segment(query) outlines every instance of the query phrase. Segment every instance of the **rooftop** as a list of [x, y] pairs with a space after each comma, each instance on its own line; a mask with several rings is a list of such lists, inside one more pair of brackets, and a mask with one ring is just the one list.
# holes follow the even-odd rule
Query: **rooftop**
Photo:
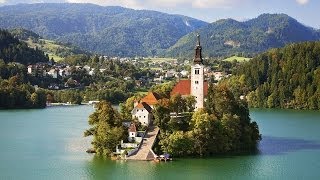
[[159, 99], [161, 99], [160, 95], [156, 94], [158, 93], [153, 92], [149, 92], [145, 97], [141, 99], [141, 102], [144, 102], [148, 104], [149, 105], [153, 105], [157, 104]]
[[[191, 80], [187, 79], [189, 80], [180, 80], [174, 87], [170, 94], [173, 95], [177, 94], [184, 95], [190, 95], [191, 93]], [[208, 92], [208, 83], [206, 80], [204, 83], [204, 95], [207, 96]]]

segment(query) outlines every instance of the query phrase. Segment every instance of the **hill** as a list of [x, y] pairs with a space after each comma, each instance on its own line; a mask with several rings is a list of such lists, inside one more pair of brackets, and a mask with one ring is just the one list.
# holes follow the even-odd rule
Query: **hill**
[[18, 39], [13, 37], [8, 31], [0, 29], [0, 59], [3, 59], [5, 63], [14, 62], [18, 62], [22, 64], [30, 64], [38, 62], [46, 62], [48, 61], [48, 57], [40, 50], [36, 48], [35, 49], [31, 48], [28, 47], [27, 43], [23, 42]]
[[0, 27], [9, 29], [21, 27], [32, 31], [47, 39], [56, 40], [60, 42], [71, 43], [83, 49], [112, 56], [150, 56], [158, 54], [173, 45], [183, 36], [207, 24], [208, 23], [188, 17], [179, 15], [172, 15], [155, 11], [141, 10], [136, 10], [119, 7], [106, 7], [90, 4], [52, 4], [21, 4], [17, 5], [0, 7]]
[[31, 31], [20, 28], [15, 28], [17, 29], [12, 29], [8, 31], [15, 37], [27, 43], [29, 47], [34, 48], [40, 49], [41, 50], [45, 52], [43, 53], [48, 54], [48, 55], [50, 59], [52, 58], [56, 61], [62, 60], [63, 59], [68, 56], [72, 55], [81, 54], [89, 54], [88, 52], [84, 51], [77, 47], [70, 44], [63, 43], [45, 39], [40, 36], [37, 34]]
[[230, 19], [219, 20], [182, 37], [177, 43], [168, 49], [165, 55], [174, 57], [185, 56], [190, 56], [194, 49], [196, 33], [200, 33], [205, 56], [224, 56], [236, 54], [245, 55], [254, 55], [272, 48], [282, 47], [288, 43], [319, 40], [320, 38], [320, 33], [312, 28], [307, 27], [285, 14], [263, 14], [258, 17], [244, 22], [240, 22]]
[[247, 94], [247, 98], [250, 106], [255, 107], [282, 108], [309, 109], [320, 109], [320, 42], [303, 42], [305, 43], [292, 44], [288, 45], [283, 48], [270, 50], [258, 56], [247, 62], [244, 62], [237, 70], [236, 76], [232, 77], [229, 82], [232, 82], [229, 87], [233, 86], [235, 91], [239, 90], [243, 91], [238, 94]]

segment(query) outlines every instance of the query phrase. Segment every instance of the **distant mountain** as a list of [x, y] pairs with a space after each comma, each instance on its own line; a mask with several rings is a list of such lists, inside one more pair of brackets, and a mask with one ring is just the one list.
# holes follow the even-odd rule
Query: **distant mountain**
[[48, 61], [48, 57], [40, 50], [36, 48], [32, 48], [28, 47], [27, 43], [23, 42], [16, 38], [11, 35], [8, 31], [0, 29], [0, 59], [4, 60], [5, 63], [14, 62], [18, 62], [25, 65], [40, 62], [46, 62]]
[[243, 55], [251, 54], [256, 54], [271, 48], [282, 47], [288, 43], [319, 40], [320, 38], [320, 31], [303, 25], [296, 20], [284, 14], [263, 14], [258, 17], [244, 22], [239, 22], [232, 19], [228, 19], [220, 20], [203, 27], [196, 31], [188, 34], [180, 39], [176, 44], [169, 48], [165, 55], [170, 56], [190, 56], [193, 52], [193, 48], [195, 44], [197, 32], [201, 35], [201, 40], [205, 56], [223, 56], [240, 53]]
[[21, 4], [17, 5], [0, 7], [0, 27], [10, 29], [20, 27], [33, 31], [43, 37], [63, 42], [68, 42], [78, 46], [84, 49], [108, 55], [131, 56], [140, 56], [155, 55], [165, 51], [165, 50], [173, 45], [183, 36], [195, 30], [208, 24], [208, 23], [188, 17], [179, 15], [171, 15], [154, 11], [142, 10], [136, 10], [119, 7], [106, 7], [90, 4]]

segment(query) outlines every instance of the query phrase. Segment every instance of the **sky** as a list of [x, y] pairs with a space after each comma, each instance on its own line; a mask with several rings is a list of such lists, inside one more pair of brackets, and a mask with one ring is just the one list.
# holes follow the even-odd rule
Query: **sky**
[[239, 21], [243, 21], [254, 18], [263, 13], [284, 13], [296, 19], [305, 25], [318, 29], [320, 29], [320, 1], [318, 0], [0, 0], [0, 5], [9, 5], [21, 3], [45, 3], [50, 2], [61, 3], [65, 2], [70, 3], [91, 3], [106, 6], [121, 6], [134, 9], [143, 9], [154, 10], [172, 14], [179, 14], [188, 16], [209, 22], [213, 22], [220, 19], [229, 18], [235, 19]]

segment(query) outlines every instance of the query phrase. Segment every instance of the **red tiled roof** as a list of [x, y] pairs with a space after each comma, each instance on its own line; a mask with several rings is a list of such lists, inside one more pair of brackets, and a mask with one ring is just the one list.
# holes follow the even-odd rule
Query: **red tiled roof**
[[190, 95], [191, 93], [191, 80], [180, 80], [174, 87], [171, 92], [171, 95], [179, 94], [182, 95]]
[[130, 132], [137, 132], [136, 128], [135, 123], [131, 123], [131, 124], [128, 130]]
[[149, 112], [153, 111], [152, 110], [152, 109], [146, 102], [142, 102], [140, 103], [135, 107], [138, 108], [143, 108], [147, 110]]
[[[191, 80], [180, 80], [174, 87], [170, 94], [173, 95], [177, 94], [184, 95], [190, 95], [191, 93]], [[207, 96], [208, 92], [208, 83], [206, 80], [204, 83], [204, 96]]]
[[145, 97], [141, 99], [141, 102], [144, 102], [148, 104], [149, 105], [153, 105], [157, 104], [159, 99], [161, 99], [159, 95], [158, 94], [153, 92], [149, 92]]

